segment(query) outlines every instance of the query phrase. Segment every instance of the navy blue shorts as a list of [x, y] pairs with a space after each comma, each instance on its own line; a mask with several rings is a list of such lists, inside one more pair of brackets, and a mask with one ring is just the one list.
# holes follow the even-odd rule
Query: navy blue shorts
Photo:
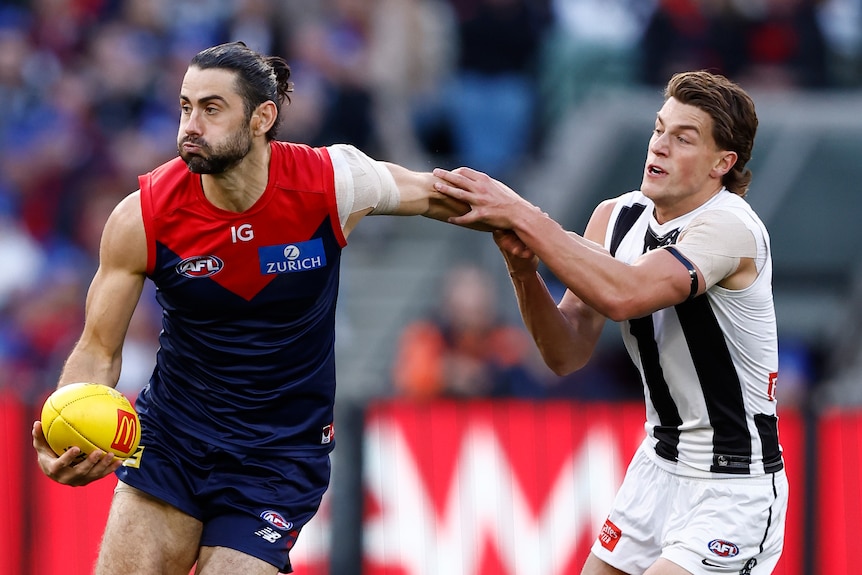
[[117, 470], [119, 480], [168, 503], [204, 523], [200, 546], [219, 546], [233, 549], [258, 558], [277, 567], [284, 573], [291, 572], [289, 554], [302, 528], [317, 512], [330, 478], [329, 453], [276, 458], [259, 455], [247, 455], [206, 444], [195, 438], [161, 430], [150, 421], [142, 422], [142, 437], [138, 456]]

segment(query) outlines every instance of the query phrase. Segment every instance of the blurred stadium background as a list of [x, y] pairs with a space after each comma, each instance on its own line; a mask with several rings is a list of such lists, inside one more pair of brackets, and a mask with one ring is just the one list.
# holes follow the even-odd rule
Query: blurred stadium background
[[[263, 52], [283, 55], [292, 65], [295, 88], [280, 138], [312, 144], [353, 143], [374, 157], [421, 169], [470, 165], [498, 176], [572, 230], [581, 231], [597, 201], [638, 187], [647, 143], [665, 80], [673, 70], [711, 68], [737, 80], [754, 96], [760, 119], [749, 199], [770, 230], [774, 252], [774, 284], [781, 342], [780, 400], [802, 460], [798, 485], [800, 516], [786, 574], [854, 573], [850, 560], [823, 571], [816, 549], [847, 555], [862, 516], [857, 468], [841, 467], [843, 499], [823, 499], [824, 476], [839, 471], [821, 467], [824, 453], [855, 462], [860, 454], [855, 410], [862, 404], [862, 262], [857, 251], [862, 242], [862, 16], [861, 0], [254, 0], [3, 0], [0, 10], [0, 426], [4, 444], [0, 509], [18, 521], [0, 530], [11, 574], [79, 573], [35, 555], [46, 539], [68, 544], [81, 519], [66, 517], [57, 507], [79, 509], [83, 489], [71, 495], [43, 487], [29, 450], [29, 422], [55, 383], [63, 360], [80, 332], [85, 291], [94, 270], [101, 224], [118, 200], [138, 187], [136, 177], [175, 155], [177, 90], [190, 56], [205, 46], [238, 39]], [[481, 234], [420, 219], [368, 218], [357, 228], [345, 253], [338, 332], [340, 428], [334, 482], [321, 518], [338, 517], [305, 538], [315, 557], [296, 573], [367, 573], [388, 572], [363, 557], [363, 518], [369, 514], [366, 501], [370, 424], [412, 409], [393, 387], [391, 373], [403, 326], [434, 311], [445, 272], [465, 260], [485, 267], [502, 295], [498, 312], [518, 322], [514, 296], [493, 242]], [[620, 365], [627, 361], [612, 324], [595, 368], [576, 378], [548, 382], [547, 402], [577, 406], [637, 402], [640, 387]], [[133, 397], [149, 377], [160, 322], [152, 294], [145, 292], [129, 333], [120, 388]], [[826, 543], [819, 538], [828, 521], [839, 521], [843, 535]], [[510, 565], [496, 572], [548, 573]], [[523, 397], [492, 399], [492, 411]], [[426, 566], [390, 573], [438, 573]], [[843, 443], [829, 442], [830, 433], [840, 433]], [[87, 497], [109, 497], [94, 487]], [[495, 572], [488, 562], [474, 572]]]

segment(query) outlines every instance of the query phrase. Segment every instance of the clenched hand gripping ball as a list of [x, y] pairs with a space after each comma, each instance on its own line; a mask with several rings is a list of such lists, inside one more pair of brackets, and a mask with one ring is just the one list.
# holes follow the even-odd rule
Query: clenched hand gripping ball
[[87, 455], [97, 449], [112, 453], [120, 459], [126, 459], [135, 453], [141, 438], [140, 423], [135, 409], [123, 394], [111, 387], [94, 383], [74, 383], [59, 388], [48, 397], [43, 406], [41, 414], [42, 429], [48, 443], [58, 456], [74, 446], [80, 447], [81, 453], [76, 459], [76, 463], [85, 459]]

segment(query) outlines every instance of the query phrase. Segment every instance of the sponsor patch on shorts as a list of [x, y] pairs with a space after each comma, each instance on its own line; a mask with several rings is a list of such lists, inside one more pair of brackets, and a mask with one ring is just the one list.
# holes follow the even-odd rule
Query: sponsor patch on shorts
[[619, 540], [622, 534], [621, 530], [608, 519], [607, 518], [598, 536], [598, 540], [603, 547], [609, 551], [613, 551]]

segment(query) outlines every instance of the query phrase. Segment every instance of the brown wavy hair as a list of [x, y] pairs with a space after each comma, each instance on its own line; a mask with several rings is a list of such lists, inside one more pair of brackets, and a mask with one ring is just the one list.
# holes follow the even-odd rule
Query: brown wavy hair
[[713, 120], [713, 138], [720, 149], [736, 152], [738, 157], [734, 166], [722, 177], [722, 183], [728, 190], [743, 197], [747, 194], [753, 173], [746, 166], [751, 158], [758, 122], [753, 100], [740, 86], [723, 76], [700, 70], [675, 74], [669, 81], [664, 92], [665, 99], [673, 98], [682, 103], [694, 106], [706, 112]]

